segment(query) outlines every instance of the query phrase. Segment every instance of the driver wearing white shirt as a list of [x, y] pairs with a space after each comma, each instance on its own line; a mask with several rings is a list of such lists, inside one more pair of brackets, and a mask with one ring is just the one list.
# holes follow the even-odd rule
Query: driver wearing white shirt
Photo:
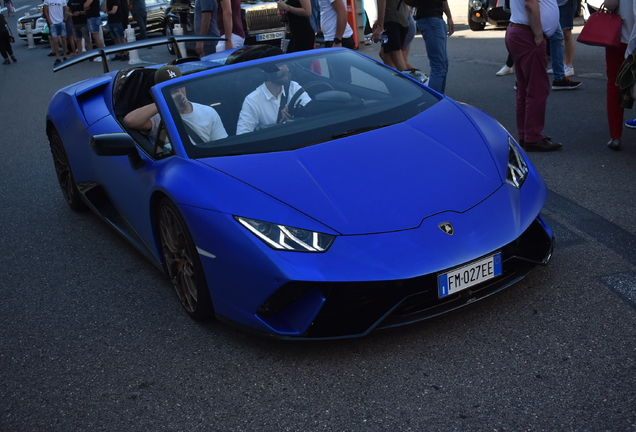
[[[237, 135], [251, 132], [266, 126], [279, 123], [283, 123], [291, 118], [288, 109], [288, 104], [293, 96], [299, 91], [303, 91], [301, 86], [296, 82], [290, 80], [288, 67], [285, 64], [273, 71], [268, 72], [268, 79], [245, 98], [242, 106], [237, 125]], [[304, 91], [295, 104], [304, 105], [312, 99]], [[283, 105], [281, 108], [281, 101], [285, 100]]]

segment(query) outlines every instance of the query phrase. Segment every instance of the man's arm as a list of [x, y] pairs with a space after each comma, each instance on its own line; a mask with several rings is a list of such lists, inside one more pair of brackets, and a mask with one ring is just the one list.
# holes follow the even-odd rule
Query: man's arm
[[108, 0], [105, 0], [103, 3], [103, 12], [104, 12], [110, 15], [110, 14], [114, 14], [117, 13], [118, 8], [117, 4], [113, 5], [113, 6], [109, 11], [108, 8]]
[[619, 5], [619, 0], [606, 0], [604, 3], [605, 7], [610, 11], [614, 12]]
[[84, 10], [89, 10], [91, 5], [93, 2], [93, 0], [87, 0], [84, 4]]
[[258, 112], [252, 104], [248, 97], [244, 100], [237, 124], [237, 128], [236, 133], [238, 135], [251, 132], [255, 130], [259, 123]]
[[148, 105], [141, 107], [132, 111], [125, 116], [124, 121], [125, 125], [130, 128], [145, 131], [149, 131], [152, 127], [152, 123], [150, 120], [154, 115], [158, 114], [158, 110], [157, 105], [153, 103]]
[[539, 5], [537, 0], [524, 0], [524, 7], [528, 16], [529, 24], [533, 32], [534, 36], [534, 41], [537, 46], [540, 45], [544, 38], [541, 22], [540, 12]]
[[[211, 23], [212, 13], [211, 11], [202, 11], [201, 15], [201, 21], [199, 35], [204, 36], [208, 34], [209, 28]], [[196, 45], [196, 52], [200, 55], [204, 55], [204, 41], [198, 41]]]
[[52, 24], [50, 19], [49, 12], [48, 4], [45, 3], [43, 6], [43, 15], [50, 27], [51, 23]]
[[451, 13], [448, 3], [448, 1], [443, 1], [442, 3], [443, 11], [447, 18], [448, 36], [451, 36], [454, 32], [454, 24]]
[[[342, 0], [334, 0], [331, 4], [334, 9], [336, 13], [336, 25], [335, 38], [342, 39], [343, 36], [346, 29], [347, 19], [347, 12], [345, 4]], [[341, 43], [337, 44], [334, 42], [333, 47], [339, 47], [343, 45]]]
[[225, 32], [224, 36], [227, 40], [225, 44], [225, 48], [229, 49], [233, 48], [232, 40], [233, 26], [232, 6], [230, 0], [220, 0], [219, 3], [222, 9], [224, 30]]
[[372, 39], [374, 43], [379, 42], [381, 33], [384, 31], [384, 21], [386, 5], [386, 0], [377, 0], [377, 10], [378, 14], [377, 19], [372, 28], [373, 34]]

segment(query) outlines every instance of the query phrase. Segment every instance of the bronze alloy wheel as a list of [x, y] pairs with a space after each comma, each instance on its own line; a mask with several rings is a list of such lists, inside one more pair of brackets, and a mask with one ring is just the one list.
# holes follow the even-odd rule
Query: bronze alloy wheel
[[159, 234], [164, 262], [167, 273], [172, 282], [177, 295], [187, 313], [193, 318], [200, 320], [210, 319], [213, 315], [213, 309], [207, 285], [198, 254], [184, 220], [175, 205], [168, 199], [164, 197], [159, 206], [158, 218], [159, 226]]
[[49, 136], [50, 146], [58, 181], [64, 197], [68, 204], [73, 210], [78, 211], [85, 209], [87, 207], [81, 199], [80, 193], [76, 186], [72, 172], [64, 146], [57, 130], [52, 130]]

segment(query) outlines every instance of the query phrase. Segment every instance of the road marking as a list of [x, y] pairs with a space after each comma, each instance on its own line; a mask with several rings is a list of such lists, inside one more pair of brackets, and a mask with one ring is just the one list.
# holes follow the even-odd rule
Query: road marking
[[602, 277], [603, 282], [629, 304], [636, 309], [636, 274], [632, 272], [626, 272]]

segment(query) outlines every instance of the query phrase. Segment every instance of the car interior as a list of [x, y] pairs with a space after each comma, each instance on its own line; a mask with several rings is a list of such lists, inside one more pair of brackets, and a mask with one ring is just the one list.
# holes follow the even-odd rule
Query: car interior
[[[288, 125], [285, 129], [297, 135], [303, 135], [303, 139], [312, 137], [310, 129], [319, 127], [330, 121], [337, 122], [361, 112], [361, 108], [367, 108], [379, 101], [397, 101], [396, 95], [401, 94], [407, 99], [413, 99], [412, 86], [401, 80], [392, 79], [384, 81], [364, 72], [363, 68], [347, 67], [335, 67], [319, 58], [296, 58], [285, 63], [289, 69], [292, 80], [298, 82], [311, 97], [311, 102], [297, 111], [297, 117], [316, 119], [310, 128]], [[243, 145], [242, 152], [253, 152], [257, 143], [262, 150], [266, 141], [285, 141], [288, 136], [281, 140], [281, 133], [261, 129], [251, 133], [254, 137], [236, 136], [236, 127], [243, 102], [246, 96], [267, 80], [267, 74], [260, 65], [224, 71], [215, 71], [178, 84], [186, 88], [188, 101], [213, 107], [221, 118], [229, 138], [220, 141], [231, 141], [235, 145]], [[154, 74], [156, 70], [139, 67], [120, 71], [113, 85], [113, 107], [115, 115], [121, 125], [151, 157], [165, 157], [165, 151], [149, 141], [143, 132], [126, 128], [123, 121], [126, 114], [135, 109], [153, 102], [150, 90], [154, 85]], [[200, 157], [205, 154], [191, 138], [189, 143], [184, 143], [190, 157]], [[178, 119], [176, 124], [182, 137], [189, 137], [188, 132]], [[180, 59], [182, 71], [186, 76], [189, 72], [187, 66], [188, 59]], [[359, 85], [360, 75], [364, 75], [365, 85]], [[173, 118], [179, 119], [176, 107], [172, 112]], [[395, 83], [395, 88], [387, 88], [387, 82]], [[170, 87], [166, 85], [164, 92], [169, 95]], [[192, 70], [199, 71], [195, 66], [192, 59]], [[292, 102], [293, 95], [288, 95], [288, 102]], [[419, 103], [418, 109], [421, 113], [423, 104]], [[426, 106], [430, 106], [435, 101], [431, 100]], [[274, 152], [283, 148], [269, 150]], [[364, 66], [365, 60], [360, 60]]]

